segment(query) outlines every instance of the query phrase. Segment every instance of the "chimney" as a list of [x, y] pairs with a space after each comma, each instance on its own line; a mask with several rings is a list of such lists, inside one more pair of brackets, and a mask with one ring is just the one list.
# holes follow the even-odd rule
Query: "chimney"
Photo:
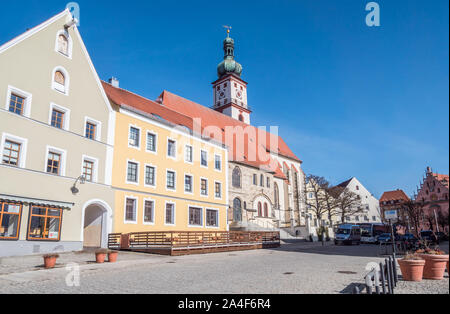
[[108, 80], [110, 84], [114, 87], [119, 88], [119, 80], [117, 78], [113, 77], [112, 77]]

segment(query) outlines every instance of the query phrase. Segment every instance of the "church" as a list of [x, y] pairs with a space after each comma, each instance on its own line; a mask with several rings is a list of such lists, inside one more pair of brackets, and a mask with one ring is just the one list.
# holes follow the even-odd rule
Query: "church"
[[203, 134], [227, 145], [229, 152], [228, 200], [229, 204], [228, 219], [231, 231], [251, 231], [280, 230], [282, 238], [297, 237], [305, 238], [310, 234], [307, 229], [305, 197], [305, 175], [302, 169], [302, 162], [292, 151], [281, 137], [251, 125], [251, 117], [252, 111], [248, 103], [247, 84], [242, 78], [243, 68], [235, 59], [235, 43], [227, 30], [227, 36], [223, 42], [224, 60], [217, 66], [218, 79], [212, 83], [213, 91], [213, 108], [206, 107], [165, 90], [156, 101], [161, 105], [190, 117], [196, 121], [198, 130]]

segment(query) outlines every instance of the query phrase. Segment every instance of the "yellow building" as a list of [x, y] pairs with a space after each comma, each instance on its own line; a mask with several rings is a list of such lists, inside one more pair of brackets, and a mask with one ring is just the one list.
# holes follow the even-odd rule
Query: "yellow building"
[[115, 147], [112, 178], [112, 185], [115, 191], [115, 203], [113, 233], [147, 232], [156, 231], [228, 231], [227, 214], [227, 149], [220, 144], [210, 140], [205, 140], [198, 134], [194, 134], [193, 119], [164, 107], [154, 102], [119, 88], [117, 80], [110, 80], [111, 84], [103, 83], [105, 91], [117, 113], [115, 125]]

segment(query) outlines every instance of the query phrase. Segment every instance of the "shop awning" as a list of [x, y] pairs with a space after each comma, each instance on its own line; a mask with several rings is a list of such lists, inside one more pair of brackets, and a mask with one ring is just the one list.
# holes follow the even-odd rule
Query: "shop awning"
[[18, 196], [0, 194], [0, 201], [7, 202], [11, 202], [19, 204], [28, 205], [32, 204], [37, 206], [57, 208], [61, 208], [65, 210], [71, 210], [75, 204], [74, 203], [58, 201], [41, 199], [34, 198], [30, 198]]

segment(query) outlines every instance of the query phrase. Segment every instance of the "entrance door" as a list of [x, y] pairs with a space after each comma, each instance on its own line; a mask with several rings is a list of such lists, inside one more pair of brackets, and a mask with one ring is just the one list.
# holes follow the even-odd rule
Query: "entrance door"
[[103, 214], [104, 212], [101, 207], [96, 205], [92, 205], [87, 208], [85, 212], [84, 231], [84, 247], [89, 248], [100, 248], [102, 245], [103, 223]]

